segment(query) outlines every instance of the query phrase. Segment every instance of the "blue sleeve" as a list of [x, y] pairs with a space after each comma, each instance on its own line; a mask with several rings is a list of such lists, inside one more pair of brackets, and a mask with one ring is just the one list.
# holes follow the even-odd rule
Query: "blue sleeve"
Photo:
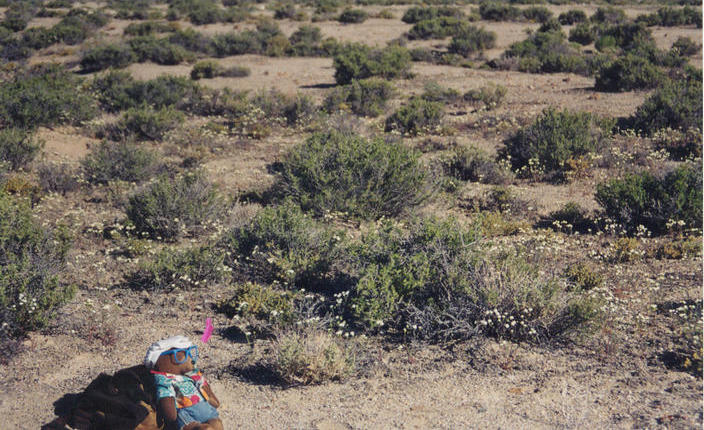
[[155, 374], [154, 377], [155, 381], [156, 395], [157, 400], [167, 397], [175, 397], [175, 391], [173, 387], [172, 382], [163, 375]]

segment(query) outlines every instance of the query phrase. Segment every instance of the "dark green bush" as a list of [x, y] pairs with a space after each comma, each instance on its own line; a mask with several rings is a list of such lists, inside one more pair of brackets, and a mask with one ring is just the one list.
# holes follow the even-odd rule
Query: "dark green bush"
[[296, 204], [289, 201], [277, 206], [264, 208], [252, 219], [240, 227], [232, 229], [222, 237], [219, 246], [227, 252], [228, 257], [227, 264], [250, 280], [267, 283], [277, 281], [289, 288], [303, 288], [311, 290], [324, 287], [324, 282], [330, 275], [339, 253], [341, 243], [344, 233], [335, 231], [302, 212]]
[[36, 8], [30, 2], [13, 2], [4, 13], [4, 18], [0, 23], [0, 25], [13, 31], [18, 32], [24, 30], [29, 22], [36, 13]]
[[683, 8], [664, 7], [658, 9], [655, 13], [640, 15], [636, 18], [636, 22], [642, 22], [649, 26], [662, 26], [669, 27], [691, 25], [695, 25], [700, 29], [702, 26], [702, 20], [701, 11], [687, 6]]
[[70, 241], [66, 232], [58, 228], [52, 232], [45, 229], [35, 220], [27, 203], [19, 202], [0, 190], [0, 330], [4, 336], [19, 337], [33, 330], [41, 329], [47, 325], [58, 308], [73, 297], [75, 287], [61, 282], [60, 275], [64, 268], [66, 255], [70, 248]]
[[588, 212], [575, 202], [568, 202], [558, 210], [551, 212], [548, 218], [552, 223], [553, 227], [561, 231], [586, 233], [595, 228], [594, 221], [589, 217]]
[[156, 174], [160, 167], [156, 153], [137, 144], [126, 142], [113, 142], [103, 141], [99, 145], [92, 147], [90, 152], [81, 162], [83, 174], [86, 180], [91, 183], [102, 184], [117, 180], [139, 183], [149, 179]]
[[222, 281], [229, 268], [223, 264], [225, 255], [222, 251], [212, 246], [205, 245], [203, 246], [196, 246], [182, 250], [164, 249], [157, 254], [152, 260], [144, 261], [140, 264], [139, 268], [128, 277], [128, 283], [134, 288], [154, 290], [172, 290], [178, 288], [184, 289], [195, 288], [209, 288], [210, 284]]
[[602, 146], [605, 138], [610, 132], [610, 126], [603, 127], [602, 123], [591, 114], [584, 112], [573, 113], [565, 110], [560, 112], [554, 108], [548, 108], [543, 111], [533, 124], [520, 129], [505, 141], [505, 148], [501, 150], [500, 157], [509, 159], [514, 169], [526, 168], [529, 164], [537, 162], [547, 173], [564, 171], [568, 169], [567, 160], [574, 159], [594, 152]]
[[671, 49], [676, 50], [679, 55], [690, 57], [696, 54], [700, 51], [702, 47], [691, 39], [692, 38], [680, 36], [673, 44]]
[[407, 37], [412, 40], [441, 39], [459, 34], [464, 29], [469, 26], [468, 22], [462, 19], [450, 16], [440, 16], [435, 18], [417, 22], [413, 26], [407, 33]]
[[607, 7], [599, 7], [595, 13], [590, 17], [590, 21], [595, 23], [610, 24], [618, 24], [623, 23], [626, 19], [626, 15], [623, 9], [614, 8], [612, 5]]
[[596, 33], [592, 25], [586, 22], [579, 23], [573, 28], [570, 31], [568, 40], [572, 42], [578, 43], [582, 45], [588, 45], [595, 41]]
[[137, 61], [138, 59], [136, 54], [129, 46], [118, 44], [110, 44], [95, 47], [89, 50], [84, 53], [81, 59], [81, 68], [83, 72], [93, 72], [103, 70], [112, 67], [119, 68], [123, 68]]
[[508, 4], [495, 2], [485, 2], [480, 4], [479, 13], [483, 20], [496, 21], [516, 21], [522, 18], [522, 10]]
[[380, 50], [372, 49], [365, 45], [359, 44], [349, 44], [339, 47], [333, 59], [333, 65], [335, 69], [335, 78], [337, 83], [342, 85], [350, 83], [353, 79], [364, 79], [377, 76], [389, 79], [408, 76], [411, 65], [411, 59], [408, 50], [399, 46], [389, 46]]
[[33, 133], [27, 130], [18, 128], [7, 128], [5, 129], [0, 129], [0, 163], [4, 162], [9, 163], [10, 167], [14, 170], [24, 167], [32, 161], [42, 148], [44, 143], [34, 138]]
[[449, 7], [445, 6], [441, 7], [424, 7], [414, 6], [408, 9], [407, 9], [402, 18], [402, 21], [409, 24], [414, 24], [421, 21], [429, 20], [434, 18], [443, 16], [446, 17], [463, 18], [464, 14], [460, 9], [453, 7]]
[[138, 62], [142, 62], [151, 61], [158, 64], [169, 65], [173, 65], [178, 64], [192, 57], [187, 51], [180, 46], [169, 43], [167, 39], [158, 39], [150, 35], [146, 36], [139, 36], [131, 39], [127, 42], [129, 46], [135, 54]]
[[290, 36], [289, 40], [291, 47], [291, 54], [298, 56], [318, 56], [326, 54], [321, 45], [322, 37], [320, 29], [321, 28], [310, 25], [303, 25]]
[[691, 128], [684, 130], [675, 130], [667, 128], [653, 133], [653, 138], [656, 149], [663, 149], [667, 151], [671, 159], [680, 161], [690, 159], [702, 158], [702, 134], [701, 129]]
[[202, 53], [210, 55], [213, 51], [212, 41], [209, 37], [202, 34], [191, 28], [179, 30], [168, 36], [167, 40], [171, 43], [182, 47], [189, 51]]
[[118, 135], [112, 137], [127, 136], [133, 136], [138, 139], [143, 140], [161, 140], [167, 132], [175, 128], [182, 123], [184, 119], [184, 114], [170, 107], [156, 109], [146, 106], [142, 106], [135, 108], [130, 108], [124, 113], [117, 126], [117, 131]]
[[496, 33], [470, 25], [465, 27], [457, 34], [453, 37], [448, 49], [449, 52], [467, 57], [474, 54], [479, 53], [486, 49], [490, 49], [494, 47], [496, 39]]
[[125, 35], [136, 36], [144, 36], [151, 35], [155, 33], [160, 33], [171, 32], [175, 30], [174, 26], [167, 23], [160, 22], [154, 21], [147, 21], [145, 22], [131, 23], [125, 28], [123, 32]]
[[584, 22], [588, 19], [584, 11], [580, 10], [573, 9], [566, 12], [560, 14], [558, 17], [559, 22], [563, 25], [571, 25]]
[[455, 89], [441, 86], [436, 81], [429, 81], [424, 86], [424, 91], [421, 98], [427, 101], [449, 103], [453, 103], [459, 100], [461, 97], [460, 93]]
[[464, 146], [458, 146], [445, 158], [441, 162], [445, 174], [453, 178], [463, 181], [468, 181], [495, 184], [503, 184], [511, 181], [511, 172], [507, 169], [502, 167], [497, 163], [484, 151], [473, 146], [468, 147]]
[[315, 134], [305, 142], [294, 147], [282, 161], [276, 188], [281, 195], [290, 196], [298, 202], [302, 208], [320, 214], [329, 211], [345, 212], [358, 217], [368, 219], [397, 215], [405, 209], [416, 205], [426, 197], [424, 188], [426, 173], [419, 161], [419, 155], [399, 143], [388, 143], [381, 139], [367, 139], [337, 132]]
[[363, 23], [368, 17], [368, 13], [361, 9], [347, 9], [340, 14], [339, 18], [338, 16], [338, 21], [344, 23]]
[[651, 63], [647, 58], [630, 54], [620, 57], [612, 63], [606, 65], [599, 70], [596, 77], [595, 88], [598, 91], [607, 91], [614, 92], [656, 88], [661, 85], [665, 77], [664, 73], [656, 66]]
[[332, 113], [345, 107], [349, 108], [353, 113], [363, 116], [375, 117], [383, 113], [387, 100], [394, 94], [394, 88], [388, 81], [381, 79], [372, 78], [363, 80], [353, 80], [350, 84], [334, 88], [327, 96], [323, 104], [324, 108], [327, 112]]
[[544, 6], [533, 6], [522, 10], [522, 14], [524, 19], [534, 22], [545, 23], [553, 17], [553, 13], [549, 9]]
[[385, 125], [385, 131], [397, 131], [403, 134], [416, 135], [430, 132], [439, 126], [444, 113], [443, 104], [424, 100], [418, 97], [414, 97], [409, 100], [409, 102], [387, 118]]
[[175, 178], [163, 176], [145, 187], [141, 190], [130, 196], [126, 211], [128, 219], [133, 223], [137, 232], [158, 239], [171, 240], [176, 239], [184, 235], [193, 235], [212, 226], [222, 213], [223, 207], [222, 198], [202, 172], [194, 172], [180, 175]]
[[587, 69], [585, 60], [579, 51], [568, 44], [562, 31], [539, 31], [529, 36], [526, 40], [512, 44], [502, 55], [503, 59], [518, 58], [518, 70], [532, 73], [541, 72], [547, 73], [566, 72], [582, 73]]
[[0, 123], [7, 127], [33, 128], [40, 126], [49, 126], [66, 123], [78, 123], [92, 118], [97, 112], [94, 100], [82, 87], [80, 81], [57, 64], [44, 64], [17, 73], [10, 80], [0, 83]]
[[204, 78], [213, 78], [219, 75], [224, 68], [214, 61], [205, 60], [207, 61], [201, 61], [195, 64], [191, 70], [190, 75], [191, 79], [198, 80]]
[[597, 186], [596, 200], [603, 207], [605, 214], [619, 224], [629, 233], [634, 234], [641, 225], [656, 234], [666, 232], [668, 221], [683, 221], [688, 228], [702, 229], [702, 183], [701, 168], [690, 164], [685, 164], [666, 174], [663, 178], [659, 178], [648, 172], [629, 174], [621, 179], [614, 179]]
[[631, 119], [632, 125], [635, 129], [651, 134], [661, 129], [669, 128], [677, 130], [698, 129], [701, 133], [702, 127], [702, 74], [699, 70], [691, 76], [666, 82], [659, 88], [640, 105]]

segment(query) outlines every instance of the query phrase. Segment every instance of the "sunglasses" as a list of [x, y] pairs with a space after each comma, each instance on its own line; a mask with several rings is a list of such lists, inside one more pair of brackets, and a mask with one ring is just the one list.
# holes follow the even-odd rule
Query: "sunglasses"
[[173, 354], [173, 359], [176, 364], [182, 364], [190, 357], [194, 364], [197, 360], [198, 356], [198, 350], [197, 346], [190, 346], [192, 347], [184, 348], [174, 349], [164, 352], [161, 355]]

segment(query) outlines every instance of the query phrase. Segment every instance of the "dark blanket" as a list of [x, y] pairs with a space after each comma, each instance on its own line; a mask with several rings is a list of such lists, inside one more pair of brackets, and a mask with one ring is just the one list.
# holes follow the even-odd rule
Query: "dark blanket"
[[66, 429], [95, 430], [101, 429], [118, 430], [154, 430], [163, 428], [163, 421], [158, 418], [156, 413], [155, 390], [153, 377], [147, 368], [141, 365], [120, 370], [112, 376], [102, 373], [94, 380], [88, 386], [78, 397], [76, 403], [68, 414], [60, 417], [42, 427], [42, 430]]

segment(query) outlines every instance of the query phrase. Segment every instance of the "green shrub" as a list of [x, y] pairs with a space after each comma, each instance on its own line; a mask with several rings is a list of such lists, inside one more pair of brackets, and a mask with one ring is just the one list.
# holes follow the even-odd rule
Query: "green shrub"
[[164, 75], [148, 81], [135, 81], [128, 72], [112, 70], [103, 75], [96, 76], [92, 83], [91, 88], [97, 95], [98, 100], [103, 108], [111, 112], [145, 105], [149, 105], [155, 108], [161, 108], [178, 105], [191, 96], [198, 88], [186, 78], [167, 75]]
[[674, 130], [666, 128], [653, 133], [653, 138], [655, 148], [659, 150], [663, 149], [667, 151], [670, 156], [670, 158], [681, 161], [688, 159], [692, 159], [701, 158], [702, 154], [702, 136], [701, 129], [694, 128], [690, 128], [686, 130]]
[[338, 17], [338, 21], [342, 23], [363, 23], [368, 17], [368, 13], [361, 9], [347, 9]]
[[390, 46], [380, 50], [374, 50], [362, 44], [348, 44], [340, 47], [333, 58], [333, 65], [335, 69], [335, 79], [338, 84], [348, 84], [355, 79], [364, 79], [377, 76], [387, 79], [407, 76], [411, 66], [410, 54], [405, 48], [398, 46]]
[[214, 61], [206, 60], [205, 61], [201, 61], [195, 64], [191, 70], [190, 75], [191, 79], [196, 80], [203, 78], [213, 78], [219, 75], [223, 71], [223, 67]]
[[589, 23], [583, 22], [578, 24], [570, 30], [569, 36], [568, 40], [572, 42], [578, 43], [582, 45], [588, 45], [595, 41], [596, 33], [593, 27]]
[[223, 207], [222, 199], [215, 189], [202, 172], [185, 173], [173, 179], [165, 176], [148, 185], [130, 197], [126, 211], [128, 219], [133, 223], [137, 232], [158, 239], [172, 240], [187, 234], [195, 235], [199, 231], [207, 228], [221, 215]]
[[566, 72], [583, 73], [586, 69], [586, 63], [580, 52], [568, 44], [562, 31], [538, 31], [523, 41], [512, 44], [502, 55], [503, 60], [516, 58], [519, 63], [518, 69], [525, 72], [540, 72], [547, 73]]
[[81, 59], [81, 68], [83, 72], [93, 72], [103, 70], [111, 67], [118, 68], [123, 68], [137, 61], [138, 59], [136, 54], [128, 45], [108, 44], [106, 45], [98, 46], [87, 51], [83, 55]]
[[464, 146], [458, 146], [445, 158], [441, 161], [445, 174], [459, 180], [495, 184], [501, 184], [510, 181], [511, 172], [497, 164], [486, 152], [473, 146], [468, 147]]
[[40, 329], [48, 324], [59, 307], [72, 298], [75, 291], [75, 287], [61, 282], [60, 275], [64, 267], [66, 255], [70, 248], [70, 240], [65, 230], [57, 229], [52, 232], [42, 228], [34, 218], [28, 204], [17, 201], [0, 191], [0, 323], [2, 334], [17, 337], [23, 336], [29, 331]]
[[130, 39], [127, 43], [136, 56], [136, 62], [142, 62], [151, 61], [158, 64], [167, 65], [176, 65], [192, 57], [183, 47], [169, 43], [167, 39], [158, 39], [150, 35], [145, 36], [140, 36]]
[[163, 249], [152, 259], [140, 263], [139, 268], [128, 277], [128, 282], [131, 286], [142, 289], [147, 289], [156, 291], [163, 290], [198, 288], [207, 288], [210, 284], [222, 281], [229, 268], [223, 264], [225, 255], [219, 250], [211, 246], [206, 245], [187, 248], [183, 250]]
[[469, 27], [468, 21], [450, 16], [441, 16], [434, 18], [417, 22], [413, 26], [407, 33], [407, 37], [412, 40], [443, 39], [443, 38], [456, 35], [462, 32], [465, 28]]
[[496, 21], [518, 21], [522, 16], [522, 10], [508, 4], [495, 2], [485, 2], [480, 4], [479, 13], [483, 20]]
[[493, 48], [496, 40], [496, 33], [479, 28], [470, 25], [465, 27], [453, 37], [448, 49], [449, 52], [461, 55], [467, 57], [476, 53], [480, 53], [484, 50]]
[[35, 139], [32, 132], [24, 129], [16, 128], [8, 128], [4, 129], [0, 129], [0, 162], [4, 162], [9, 163], [10, 167], [14, 170], [24, 167], [34, 159], [43, 146], [44, 142], [39, 140]]
[[175, 128], [183, 122], [184, 118], [183, 113], [175, 110], [171, 107], [165, 107], [160, 109], [156, 109], [146, 106], [128, 109], [124, 114], [117, 125], [117, 130], [118, 136], [112, 137], [127, 136], [134, 136], [138, 139], [145, 140], [161, 140], [167, 132]]
[[142, 36], [151, 35], [155, 33], [161, 33], [170, 32], [175, 30], [174, 26], [167, 23], [152, 21], [145, 21], [147, 22], [131, 23], [125, 28], [123, 32], [125, 35], [136, 36]]
[[141, 182], [149, 179], [159, 170], [159, 164], [155, 153], [136, 144], [125, 142], [114, 142], [103, 141], [98, 145], [92, 147], [90, 152], [81, 162], [82, 170], [85, 178], [88, 182], [96, 184], [105, 184], [112, 181], [118, 180], [130, 182]]
[[80, 175], [66, 163], [57, 164], [55, 163], [44, 163], [38, 167], [37, 171], [40, 187], [44, 192], [51, 193], [59, 193], [62, 195], [77, 190], [80, 186]]
[[636, 22], [642, 22], [649, 26], [656, 26], [654, 25], [669, 27], [691, 25], [695, 25], [700, 29], [702, 26], [702, 21], [701, 12], [686, 5], [684, 8], [677, 8], [667, 7], [659, 8], [655, 13], [640, 15], [636, 18]]
[[548, 218], [552, 223], [553, 227], [560, 231], [564, 231], [568, 233], [576, 232], [585, 233], [595, 228], [594, 222], [588, 215], [587, 211], [578, 204], [574, 202], [567, 202], [563, 207], [558, 210], [551, 212]]
[[325, 54], [321, 44], [322, 40], [322, 35], [319, 27], [308, 25], [304, 25], [290, 35], [289, 40], [291, 48], [291, 54], [298, 56], [319, 56]]
[[443, 104], [424, 100], [418, 97], [410, 98], [408, 103], [388, 117], [385, 124], [385, 131], [397, 131], [403, 134], [416, 135], [430, 132], [439, 126], [444, 113], [443, 108]]
[[344, 233], [335, 231], [303, 213], [298, 205], [285, 201], [283, 204], [263, 209], [252, 219], [240, 227], [235, 228], [226, 233], [218, 245], [227, 252], [229, 265], [249, 279], [265, 283], [278, 282], [289, 288], [304, 288], [310, 290], [325, 288], [335, 261], [339, 252], [339, 244]]
[[264, 285], [248, 282], [236, 285], [232, 297], [221, 301], [217, 306], [217, 310], [225, 314], [230, 318], [237, 316], [247, 319], [252, 318], [265, 321], [274, 321], [292, 323], [294, 316], [293, 301], [296, 294], [289, 291], [283, 291]]
[[[549, 21], [553, 17], [553, 13], [549, 9], [544, 6], [533, 6], [527, 8], [522, 11], [523, 18], [529, 21], [534, 22], [545, 23]], [[560, 20], [556, 22], [561, 23]]]
[[692, 129], [702, 130], [702, 83], [701, 72], [697, 72], [693, 76], [666, 82], [652, 94], [639, 106], [631, 119], [634, 128], [650, 134], [662, 129], [668, 128], [685, 130]]
[[0, 23], [2, 26], [16, 32], [24, 30], [31, 19], [32, 19], [36, 12], [36, 8], [28, 2], [15, 2], [10, 5], [10, 7], [5, 11], [4, 18]]
[[623, 9], [614, 8], [613, 6], [608, 6], [606, 7], [599, 7], [595, 13], [590, 17], [590, 21], [595, 23], [610, 24], [619, 24], [626, 21], [626, 15]]
[[671, 49], [676, 52], [680, 55], [689, 57], [695, 55], [701, 50], [701, 46], [688, 37], [679, 36], [673, 44]]
[[587, 21], [587, 17], [584, 11], [576, 9], [572, 9], [560, 14], [558, 18], [559, 22], [563, 25], [573, 25], [578, 23], [582, 23]]
[[584, 291], [588, 291], [600, 287], [603, 283], [603, 276], [596, 272], [593, 267], [585, 263], [578, 263], [569, 266], [566, 271], [567, 280], [572, 284], [572, 288]]
[[486, 109], [493, 109], [501, 105], [507, 92], [506, 87], [492, 83], [488, 85], [477, 89], [470, 90], [463, 95], [464, 100], [475, 104], [480, 102], [483, 103]]
[[177, 45], [182, 47], [189, 51], [202, 53], [210, 55], [213, 51], [212, 40], [207, 36], [191, 28], [186, 28], [188, 29], [179, 30], [168, 36], [167, 39], [171, 44]]
[[7, 81], [0, 83], [0, 123], [7, 127], [33, 128], [40, 126], [49, 126], [66, 123], [78, 123], [92, 118], [97, 113], [93, 99], [81, 86], [80, 81], [61, 67], [54, 64], [36, 66], [26, 71], [17, 73], [14, 77]]
[[424, 7], [414, 6], [408, 9], [407, 9], [402, 18], [402, 21], [408, 24], [412, 24], [423, 21], [443, 16], [447, 17], [462, 18], [464, 17], [464, 13], [460, 9], [453, 7]]
[[509, 159], [514, 169], [526, 168], [532, 163], [536, 162], [547, 172], [563, 172], [568, 168], [567, 161], [594, 152], [602, 146], [604, 139], [610, 132], [610, 127], [603, 127], [599, 120], [590, 114], [585, 112], [572, 113], [568, 111], [559, 111], [554, 108], [548, 108], [543, 111], [533, 124], [520, 129], [505, 141], [505, 148], [501, 151], [500, 156]]
[[449, 103], [456, 102], [460, 97], [460, 93], [455, 89], [443, 87], [434, 81], [429, 81], [424, 86], [424, 91], [421, 98], [427, 101]]
[[629, 174], [621, 179], [614, 179], [597, 186], [596, 200], [604, 209], [605, 214], [619, 224], [629, 233], [634, 234], [641, 225], [656, 234], [666, 232], [666, 224], [671, 221], [683, 221], [688, 228], [702, 228], [702, 179], [700, 169], [686, 164], [677, 168], [660, 179], [648, 172]]
[[599, 91], [608, 91], [613, 92], [655, 88], [660, 86], [665, 77], [662, 71], [645, 58], [630, 54], [628, 54], [605, 66], [597, 73], [595, 84], [595, 89]]
[[418, 159], [419, 155], [397, 143], [388, 143], [381, 139], [367, 139], [337, 132], [315, 134], [305, 142], [294, 147], [282, 162], [277, 187], [280, 193], [293, 198], [306, 210], [312, 210], [319, 214], [329, 211], [347, 212], [352, 215], [368, 219], [395, 215], [423, 200], [425, 196], [423, 188], [426, 174]]
[[310, 122], [317, 111], [317, 109], [312, 98], [307, 95], [299, 93], [285, 105], [282, 112], [288, 126], [299, 126], [304, 125]]
[[387, 100], [394, 94], [394, 88], [388, 81], [381, 79], [372, 78], [363, 80], [353, 80], [350, 84], [333, 89], [327, 96], [323, 104], [325, 110], [331, 113], [346, 107], [356, 114], [362, 116], [375, 117], [383, 113]]

